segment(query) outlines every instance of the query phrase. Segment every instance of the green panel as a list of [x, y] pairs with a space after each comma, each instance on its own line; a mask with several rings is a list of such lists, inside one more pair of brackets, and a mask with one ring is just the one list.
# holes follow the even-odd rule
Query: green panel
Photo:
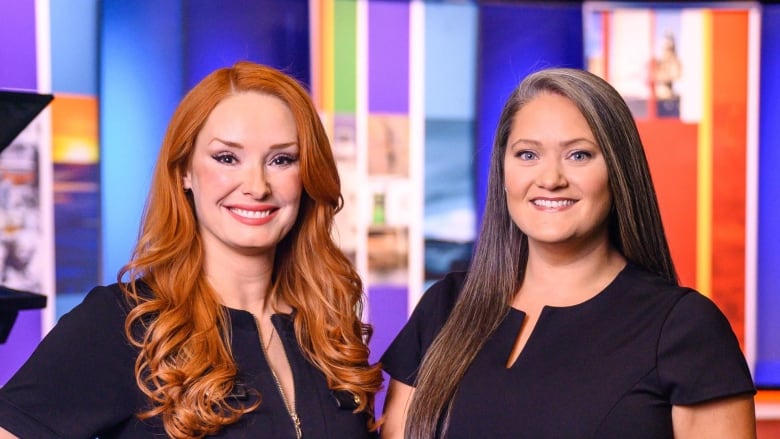
[[334, 112], [339, 113], [354, 113], [356, 109], [356, 95], [357, 81], [356, 64], [357, 2], [353, 0], [334, 0]]

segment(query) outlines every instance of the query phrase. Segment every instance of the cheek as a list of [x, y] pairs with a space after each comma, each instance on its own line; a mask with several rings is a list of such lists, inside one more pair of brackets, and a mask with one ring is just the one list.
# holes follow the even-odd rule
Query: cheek
[[230, 173], [207, 166], [200, 166], [193, 169], [192, 176], [193, 185], [197, 187], [202, 191], [208, 191], [228, 186], [232, 183], [233, 179]]
[[504, 184], [504, 188], [507, 198], [522, 197], [527, 190], [530, 183], [527, 174], [523, 174], [516, 171], [514, 172], [509, 172], [505, 173]]
[[269, 181], [273, 192], [280, 198], [290, 203], [298, 203], [302, 195], [303, 189], [300, 172], [291, 172], [287, 173], [281, 173], [274, 176], [273, 180]]
[[599, 176], [592, 178], [588, 180], [587, 191], [602, 210], [609, 211], [612, 204], [612, 196], [607, 177], [599, 175]]
[[529, 186], [533, 183], [534, 175], [534, 168], [526, 166], [521, 166], [517, 160], [507, 160], [504, 164], [504, 186], [508, 192], [526, 191]]
[[604, 197], [611, 200], [611, 191], [607, 174], [606, 169], [604, 169], [602, 173], [597, 174], [597, 176], [593, 178], [594, 184], [593, 190], [599, 193]]

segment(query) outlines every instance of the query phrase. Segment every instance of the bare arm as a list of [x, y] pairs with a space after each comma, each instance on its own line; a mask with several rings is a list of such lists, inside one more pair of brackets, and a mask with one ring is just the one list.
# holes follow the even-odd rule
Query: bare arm
[[718, 439], [756, 439], [755, 409], [753, 397], [749, 395], [726, 398], [689, 406], [672, 406], [672, 417], [675, 439], [699, 438]]
[[403, 439], [407, 411], [409, 402], [414, 391], [414, 388], [394, 379], [391, 379], [389, 385], [385, 401], [382, 419], [382, 424], [380, 434], [380, 439]]
[[13, 435], [2, 427], [0, 427], [0, 439], [18, 439], [17, 437]]

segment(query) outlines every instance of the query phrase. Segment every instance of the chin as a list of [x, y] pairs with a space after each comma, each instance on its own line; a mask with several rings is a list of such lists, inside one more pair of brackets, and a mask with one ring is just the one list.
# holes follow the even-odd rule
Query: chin
[[553, 245], [557, 244], [564, 245], [572, 244], [582, 240], [582, 238], [572, 234], [551, 233], [549, 234], [540, 234], [528, 235], [529, 242], [547, 245]]
[[238, 252], [245, 255], [260, 255], [275, 251], [276, 247], [276, 243], [272, 244], [267, 242], [245, 242], [241, 243], [234, 243], [233, 248]]

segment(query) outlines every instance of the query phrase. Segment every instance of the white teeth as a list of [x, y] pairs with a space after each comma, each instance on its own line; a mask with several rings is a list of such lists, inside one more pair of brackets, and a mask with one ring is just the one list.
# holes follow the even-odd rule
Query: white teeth
[[534, 200], [533, 203], [537, 206], [548, 208], [559, 208], [575, 204], [573, 200]]
[[272, 212], [269, 210], [258, 211], [252, 210], [247, 210], [236, 208], [231, 208], [230, 210], [235, 213], [243, 217], [250, 218], [254, 219], [267, 217]]

